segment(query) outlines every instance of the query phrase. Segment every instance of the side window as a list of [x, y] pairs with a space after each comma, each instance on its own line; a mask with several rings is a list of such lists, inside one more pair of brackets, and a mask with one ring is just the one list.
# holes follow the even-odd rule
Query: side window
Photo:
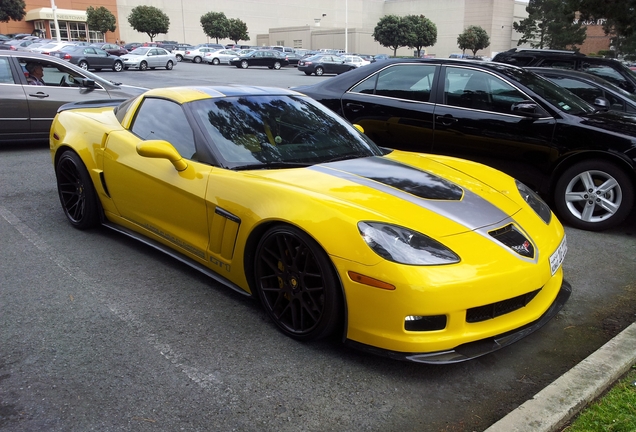
[[581, 70], [588, 73], [598, 76], [609, 81], [623, 89], [630, 92], [633, 92], [634, 88], [627, 80], [626, 78], [622, 76], [619, 72], [610, 66], [607, 65], [595, 64], [588, 62], [581, 62]]
[[131, 131], [143, 140], [154, 140], [152, 139], [164, 140], [172, 144], [183, 157], [188, 159], [192, 159], [196, 151], [193, 133], [190, 127], [182, 107], [175, 103], [164, 99], [146, 98], [143, 102], [136, 115], [132, 125]]
[[396, 65], [385, 69], [377, 75], [377, 82], [375, 76], [368, 79], [357, 85], [352, 91], [362, 93], [373, 94], [395, 98], [423, 102], [429, 102], [431, 95], [431, 90], [434, 77], [437, 67], [434, 65]]
[[446, 104], [453, 106], [474, 109], [511, 114], [511, 104], [528, 99], [523, 93], [499, 78], [482, 71], [460, 68], [446, 67], [444, 99]]
[[549, 77], [550, 80], [562, 87], [570, 91], [589, 103], [593, 104], [595, 99], [599, 97], [604, 97], [602, 90], [596, 87], [581, 81], [575, 79], [564, 77]]
[[540, 64], [541, 67], [550, 67], [564, 69], [575, 69], [575, 60], [560, 60], [548, 59], [544, 59]]
[[15, 84], [12, 74], [8, 58], [4, 57], [0, 57], [0, 84]]

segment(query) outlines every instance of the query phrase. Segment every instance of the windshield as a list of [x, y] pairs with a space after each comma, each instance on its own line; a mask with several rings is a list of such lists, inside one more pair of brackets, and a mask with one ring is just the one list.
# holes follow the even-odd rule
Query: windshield
[[526, 70], [502, 66], [498, 68], [500, 72], [527, 87], [560, 110], [567, 113], [576, 115], [593, 113], [596, 109], [573, 93], [545, 78]]
[[150, 48], [144, 47], [139, 47], [130, 52], [129, 53], [129, 54], [136, 55], [144, 55], [148, 52]]
[[308, 97], [296, 96], [241, 96], [218, 99], [208, 99], [191, 102], [188, 106], [211, 143], [216, 154], [228, 167], [236, 169], [259, 169], [271, 167], [310, 165], [334, 160], [379, 155], [384, 154], [378, 147], [344, 120], [329, 111]]

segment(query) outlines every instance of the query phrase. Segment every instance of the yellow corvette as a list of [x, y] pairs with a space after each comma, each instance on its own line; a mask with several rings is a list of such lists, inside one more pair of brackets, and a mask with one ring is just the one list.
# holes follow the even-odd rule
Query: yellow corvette
[[57, 113], [50, 134], [50, 147], [62, 207], [70, 223], [81, 230], [103, 225], [140, 240], [177, 258], [239, 292], [259, 298], [272, 321], [287, 335], [299, 340], [318, 339], [337, 332], [348, 345], [394, 358], [427, 363], [452, 363], [474, 358], [508, 345], [542, 326], [562, 308], [572, 290], [563, 278], [562, 263], [567, 248], [563, 226], [536, 194], [514, 179], [489, 167], [465, 160], [379, 148], [355, 127], [304, 95], [289, 90], [258, 87], [220, 86], [155, 89], [118, 104], [111, 101], [63, 105]]

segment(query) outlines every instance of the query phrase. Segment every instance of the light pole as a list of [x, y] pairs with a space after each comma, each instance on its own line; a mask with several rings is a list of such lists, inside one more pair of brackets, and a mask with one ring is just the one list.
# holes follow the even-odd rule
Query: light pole
[[54, 0], [51, 0], [51, 5], [56, 33], [56, 38], [57, 42], [61, 42], [60, 30], [59, 27], [57, 17], [57, 11], [56, 13], [57, 8]]
[[345, 0], [345, 53], [346, 53], [350, 52], [348, 50], [348, 0]]

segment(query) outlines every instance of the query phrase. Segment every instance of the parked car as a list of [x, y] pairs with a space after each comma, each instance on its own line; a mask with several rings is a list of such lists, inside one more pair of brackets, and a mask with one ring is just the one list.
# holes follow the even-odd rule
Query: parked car
[[134, 43], [129, 43], [124, 45], [124, 48], [128, 50], [128, 52], [130, 52], [135, 49], [139, 47], [143, 46], [143, 43], [137, 42], [132, 42]]
[[478, 357], [506, 346], [535, 331], [557, 314], [571, 294], [571, 286], [564, 280], [562, 263], [568, 246], [563, 228], [548, 206], [518, 181], [489, 167], [460, 159], [380, 149], [349, 123], [307, 97], [283, 88], [227, 86], [158, 88], [120, 104], [106, 102], [62, 107], [52, 126], [50, 147], [61, 208], [71, 226], [85, 231], [103, 224], [179, 259], [239, 293], [259, 298], [268, 316], [283, 334], [304, 343], [332, 335], [357, 348], [396, 359], [427, 363], [454, 363]]
[[49, 55], [57, 57], [75, 64], [85, 70], [91, 69], [97, 71], [104, 69], [112, 69], [113, 71], [120, 72], [124, 69], [124, 63], [120, 57], [112, 55], [101, 49], [89, 46], [83, 46], [69, 45], [57, 51], [50, 52]]
[[[109, 81], [58, 58], [35, 53], [10, 51], [0, 51], [0, 98], [3, 108], [0, 112], [0, 142], [44, 141], [48, 139], [51, 123], [59, 107], [67, 102], [110, 99], [126, 99], [139, 94], [147, 89], [123, 85]], [[26, 69], [27, 63], [37, 63], [43, 67], [43, 79], [47, 86], [33, 86], [28, 84]]]
[[[551, 80], [556, 84], [570, 91], [591, 104], [600, 107], [623, 112], [636, 113], [636, 94], [630, 93], [624, 90], [610, 82], [599, 77], [588, 73], [567, 69], [532, 67], [526, 69]], [[598, 99], [603, 98], [606, 102], [606, 106], [602, 100], [600, 106]]]
[[172, 52], [175, 56], [178, 62], [182, 62], [186, 52], [194, 48], [194, 47], [189, 45], [187, 46], [181, 46], [175, 47]]
[[572, 51], [529, 49], [510, 49], [512, 50], [498, 53], [492, 60], [492, 61], [524, 67], [548, 67], [577, 70], [596, 75], [613, 83], [623, 89], [631, 93], [636, 93], [636, 75], [626, 66], [617, 60], [601, 58], [591, 57]]
[[386, 54], [376, 54], [378, 55], [374, 55], [371, 61], [372, 63], [375, 62], [379, 61], [386, 60], [390, 59], [390, 56]]
[[231, 65], [245, 69], [251, 66], [266, 67], [277, 70], [289, 64], [289, 62], [285, 54], [276, 50], [263, 50], [259, 49], [244, 55], [234, 57], [230, 62]]
[[107, 52], [112, 55], [117, 56], [126, 55], [129, 51], [125, 48], [116, 44], [108, 43], [95, 43], [97, 44], [92, 44], [91, 46], [99, 48]]
[[26, 48], [37, 41], [38, 40], [30, 39], [15, 39], [8, 41], [4, 42], [4, 45], [9, 46], [10, 51], [11, 50], [20, 51], [26, 51]]
[[307, 75], [315, 74], [317, 76], [321, 76], [324, 74], [340, 74], [355, 69], [356, 65], [351, 63], [347, 63], [344, 58], [333, 54], [320, 54], [301, 59], [298, 63], [298, 70], [303, 72]]
[[356, 55], [351, 55], [345, 54], [340, 56], [346, 61], [344, 62], [353, 64], [357, 67], [365, 66], [371, 63], [370, 60], [366, 60], [361, 57]]
[[203, 61], [211, 65], [215, 65], [224, 64], [229, 65], [231, 60], [236, 57], [236, 52], [232, 50], [228, 49], [222, 49], [220, 50], [215, 50], [208, 52], [206, 52], [203, 58]]
[[286, 53], [286, 56], [289, 63], [289, 65], [296, 67], [298, 66], [298, 62], [304, 57], [297, 53]]
[[32, 48], [31, 51], [49, 55], [52, 52], [58, 51], [63, 48], [69, 46], [76, 46], [76, 44], [72, 42], [68, 41], [60, 41], [62, 42], [52, 41], [54, 42], [49, 42], [36, 48]]
[[133, 68], [143, 71], [148, 69], [163, 68], [171, 71], [177, 62], [176, 56], [162, 48], [158, 47], [138, 47], [129, 53], [120, 57], [123, 60], [125, 69]]
[[187, 50], [183, 56], [183, 60], [187, 60], [196, 63], [202, 63], [205, 56], [209, 53], [214, 52], [220, 50], [217, 48], [201, 46], [196, 46], [192, 48]]
[[381, 146], [462, 157], [490, 165], [517, 178], [549, 199], [564, 222], [581, 229], [602, 230], [615, 226], [626, 218], [633, 208], [636, 179], [636, 118], [615, 112], [599, 111], [572, 93], [529, 71], [501, 63], [446, 59], [393, 59], [376, 63], [298, 90], [318, 100], [353, 123], [361, 125], [372, 140]]

